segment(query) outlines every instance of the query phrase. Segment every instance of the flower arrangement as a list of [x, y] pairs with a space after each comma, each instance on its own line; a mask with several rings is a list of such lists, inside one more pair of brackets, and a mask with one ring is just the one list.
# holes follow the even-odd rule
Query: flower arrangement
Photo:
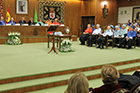
[[16, 32], [10, 33], [12, 32], [8, 33], [8, 37], [9, 35], [7, 42], [4, 44], [13, 45], [18, 45], [22, 44], [21, 40], [20, 39], [20, 33]]
[[62, 42], [62, 43], [61, 47], [60, 52], [72, 52], [75, 51], [71, 48], [72, 42], [72, 40], [70, 40], [64, 39]]

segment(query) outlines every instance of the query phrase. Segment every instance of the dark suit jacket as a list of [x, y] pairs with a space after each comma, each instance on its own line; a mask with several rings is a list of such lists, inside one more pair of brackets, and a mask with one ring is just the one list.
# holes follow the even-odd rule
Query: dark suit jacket
[[35, 24], [34, 20], [32, 23], [31, 20], [29, 20], [28, 25], [30, 26], [31, 25], [35, 25]]
[[24, 21], [21, 20], [19, 21], [20, 25], [25, 24], [26, 24], [26, 23], [25, 19]]

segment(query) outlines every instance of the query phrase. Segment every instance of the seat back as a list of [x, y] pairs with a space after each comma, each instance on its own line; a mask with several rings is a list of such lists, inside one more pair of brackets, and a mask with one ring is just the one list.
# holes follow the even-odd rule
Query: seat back
[[128, 90], [123, 88], [118, 88], [120, 89], [117, 89], [110, 93], [132, 93], [132, 92]]
[[130, 90], [132, 93], [140, 93], [140, 83], [136, 85]]

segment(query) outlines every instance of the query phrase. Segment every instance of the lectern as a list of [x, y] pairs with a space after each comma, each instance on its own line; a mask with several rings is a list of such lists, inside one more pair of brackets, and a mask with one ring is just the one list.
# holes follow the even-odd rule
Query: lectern
[[52, 49], [47, 53], [49, 54], [52, 50], [57, 54], [58, 54], [55, 48], [55, 42], [54, 31], [59, 27], [57, 26], [50, 26], [47, 31], [49, 31], [53, 32], [53, 38], [52, 36], [53, 44]]

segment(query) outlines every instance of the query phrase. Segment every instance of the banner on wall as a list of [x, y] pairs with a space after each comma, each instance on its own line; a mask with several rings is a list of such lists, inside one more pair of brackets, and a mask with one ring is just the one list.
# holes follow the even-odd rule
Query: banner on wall
[[65, 9], [65, 2], [50, 1], [48, 1], [40, 0], [39, 3], [39, 16], [44, 22], [49, 18], [51, 18], [53, 21], [56, 17], [60, 23], [64, 23]]

